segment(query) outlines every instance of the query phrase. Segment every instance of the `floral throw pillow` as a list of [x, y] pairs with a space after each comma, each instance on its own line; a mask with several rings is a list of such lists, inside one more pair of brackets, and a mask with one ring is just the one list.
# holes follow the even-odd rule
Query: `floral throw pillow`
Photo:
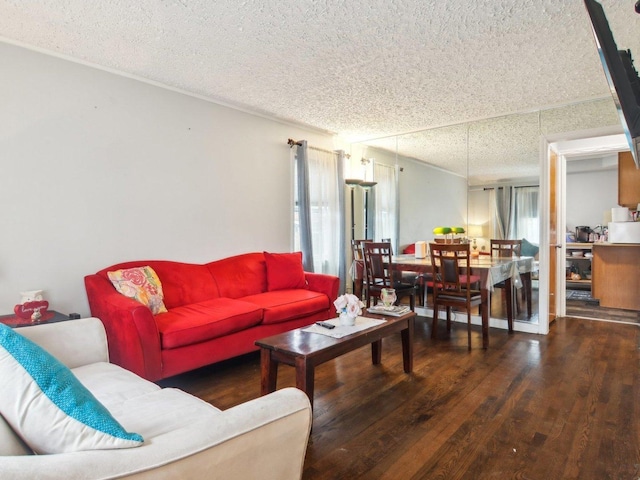
[[134, 299], [150, 308], [153, 315], [167, 312], [163, 299], [162, 285], [155, 271], [148, 266], [133, 268], [107, 272], [108, 277], [118, 292], [130, 298]]

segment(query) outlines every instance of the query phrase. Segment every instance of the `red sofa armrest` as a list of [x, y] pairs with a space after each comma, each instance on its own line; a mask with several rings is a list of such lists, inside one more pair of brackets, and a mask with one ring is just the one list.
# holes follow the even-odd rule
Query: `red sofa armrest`
[[324, 293], [329, 299], [328, 318], [334, 316], [335, 310], [333, 306], [333, 302], [338, 296], [340, 282], [338, 277], [330, 275], [324, 274], [305, 272], [305, 278], [307, 282], [309, 290]]
[[160, 337], [155, 320], [149, 308], [142, 304], [117, 292], [109, 280], [102, 276], [94, 274], [85, 277], [85, 286], [92, 316], [98, 318], [103, 322], [107, 335], [110, 361], [142, 377], [152, 381], [162, 379], [162, 367]]

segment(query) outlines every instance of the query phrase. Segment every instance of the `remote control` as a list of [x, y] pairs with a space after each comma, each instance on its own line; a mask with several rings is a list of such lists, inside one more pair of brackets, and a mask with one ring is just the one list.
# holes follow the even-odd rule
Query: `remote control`
[[315, 323], [320, 326], [328, 329], [332, 329], [336, 326], [332, 324], [327, 322], [320, 321]]

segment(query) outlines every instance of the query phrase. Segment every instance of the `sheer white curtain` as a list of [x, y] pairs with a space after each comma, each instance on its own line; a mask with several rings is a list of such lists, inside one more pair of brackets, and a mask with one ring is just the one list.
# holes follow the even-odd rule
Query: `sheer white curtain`
[[513, 187], [503, 187], [495, 188], [490, 191], [491, 212], [492, 224], [492, 234], [491, 238], [496, 239], [511, 239], [513, 231], [512, 227], [514, 219], [513, 196]]
[[491, 223], [492, 227], [491, 238], [500, 239], [520, 239], [525, 238], [533, 243], [539, 243], [539, 214], [538, 210], [539, 192], [539, 187], [501, 187], [490, 190]]
[[539, 195], [539, 187], [519, 187], [514, 189], [514, 215], [513, 238], [518, 239], [526, 238], [531, 243], [539, 244], [539, 213], [538, 209]]
[[489, 192], [489, 198], [491, 226], [490, 239], [504, 239], [504, 230], [500, 216], [497, 203], [496, 196], [496, 190], [492, 188]]
[[335, 275], [344, 280], [345, 273], [344, 262], [344, 182], [342, 170], [343, 152], [330, 152], [307, 146], [306, 141], [301, 141], [296, 152], [296, 182], [295, 191], [296, 203], [294, 225], [294, 246], [296, 250], [301, 250], [305, 256], [305, 268], [310, 271]]
[[[398, 231], [397, 212], [398, 201], [397, 198], [397, 182], [396, 167], [382, 164], [374, 163], [374, 179], [377, 183], [373, 190], [374, 194], [374, 239], [379, 240], [390, 237], [392, 245], [396, 247]], [[395, 247], [393, 251], [397, 251]]]

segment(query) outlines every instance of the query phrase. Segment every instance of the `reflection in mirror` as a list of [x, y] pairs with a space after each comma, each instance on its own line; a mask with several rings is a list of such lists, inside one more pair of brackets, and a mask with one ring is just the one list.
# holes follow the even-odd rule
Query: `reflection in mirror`
[[[356, 239], [362, 239], [379, 240], [383, 238], [391, 238], [395, 244], [397, 237], [397, 180], [396, 157], [394, 150], [387, 150], [360, 144], [352, 144], [350, 150], [350, 158], [348, 163], [346, 176], [350, 179], [360, 180], [360, 184], [353, 187], [354, 200], [353, 217], [347, 212], [349, 231], [353, 231]], [[351, 186], [347, 192], [351, 194]]]
[[[397, 137], [398, 158], [403, 162], [404, 171], [401, 175], [400, 202], [400, 239], [402, 244], [412, 244], [418, 241], [432, 241], [434, 237], [433, 230], [437, 227], [466, 227], [467, 201], [466, 159], [467, 155], [467, 125], [456, 125], [401, 135]], [[450, 159], [451, 165], [455, 165], [455, 169], [444, 169], [437, 166], [446, 158]]]
[[539, 147], [539, 113], [506, 116], [474, 122], [469, 127], [469, 186], [514, 182], [512, 181], [538, 182], [539, 172], [538, 157]]
[[[469, 180], [469, 198], [468, 219], [471, 230], [479, 230], [473, 241], [482, 255], [492, 256], [490, 245], [492, 239], [500, 240], [504, 239], [523, 240], [535, 245], [540, 244], [538, 205], [539, 179], [538, 167], [539, 135], [539, 112], [506, 116], [474, 122], [469, 126], [469, 153], [468, 158]], [[532, 263], [521, 265], [523, 277], [527, 275], [527, 285], [514, 293], [514, 317], [516, 321], [537, 322], [537, 291], [529, 281]], [[495, 288], [491, 298], [490, 314], [492, 318], [507, 319], [507, 295], [512, 294], [503, 288]], [[529, 309], [526, 295], [521, 295], [524, 290], [533, 300]]]
[[[561, 107], [482, 120], [456, 125], [436, 128], [352, 144], [350, 170], [346, 175], [375, 180], [374, 167], [362, 168], [361, 159], [373, 159], [372, 165], [385, 165], [397, 168], [397, 228], [393, 243], [397, 253], [418, 240], [431, 241], [434, 227], [462, 225], [466, 227], [472, 235], [478, 250], [484, 248], [488, 254], [489, 242], [495, 231], [492, 216], [492, 193], [496, 187], [538, 187], [540, 175], [540, 136], [620, 126], [612, 98], [608, 97]], [[363, 226], [362, 218], [358, 221], [358, 212], [363, 208], [361, 203], [356, 209], [356, 231]], [[537, 322], [537, 314], [531, 318], [515, 317], [523, 321]], [[372, 193], [378, 205], [385, 200], [377, 198], [375, 187]], [[532, 238], [530, 243], [539, 244], [540, 238]], [[496, 307], [495, 315], [502, 316]], [[532, 309], [537, 313], [537, 302]]]
[[[377, 240], [386, 236], [394, 239], [394, 251], [400, 252], [417, 241], [429, 241], [433, 239], [433, 229], [438, 226], [465, 226], [467, 213], [466, 157], [467, 129], [466, 125], [457, 125], [369, 141], [364, 144], [353, 144], [351, 150], [351, 160], [363, 158], [372, 159], [381, 172], [381, 166], [394, 167], [397, 172], [397, 197], [399, 209], [396, 214], [397, 224], [394, 234], [387, 234], [374, 229], [373, 238]], [[434, 165], [445, 157], [449, 158], [457, 168], [454, 172]], [[373, 192], [377, 206], [389, 201], [382, 196], [382, 191], [375, 186]], [[352, 169], [357, 170], [357, 165], [352, 164]]]

